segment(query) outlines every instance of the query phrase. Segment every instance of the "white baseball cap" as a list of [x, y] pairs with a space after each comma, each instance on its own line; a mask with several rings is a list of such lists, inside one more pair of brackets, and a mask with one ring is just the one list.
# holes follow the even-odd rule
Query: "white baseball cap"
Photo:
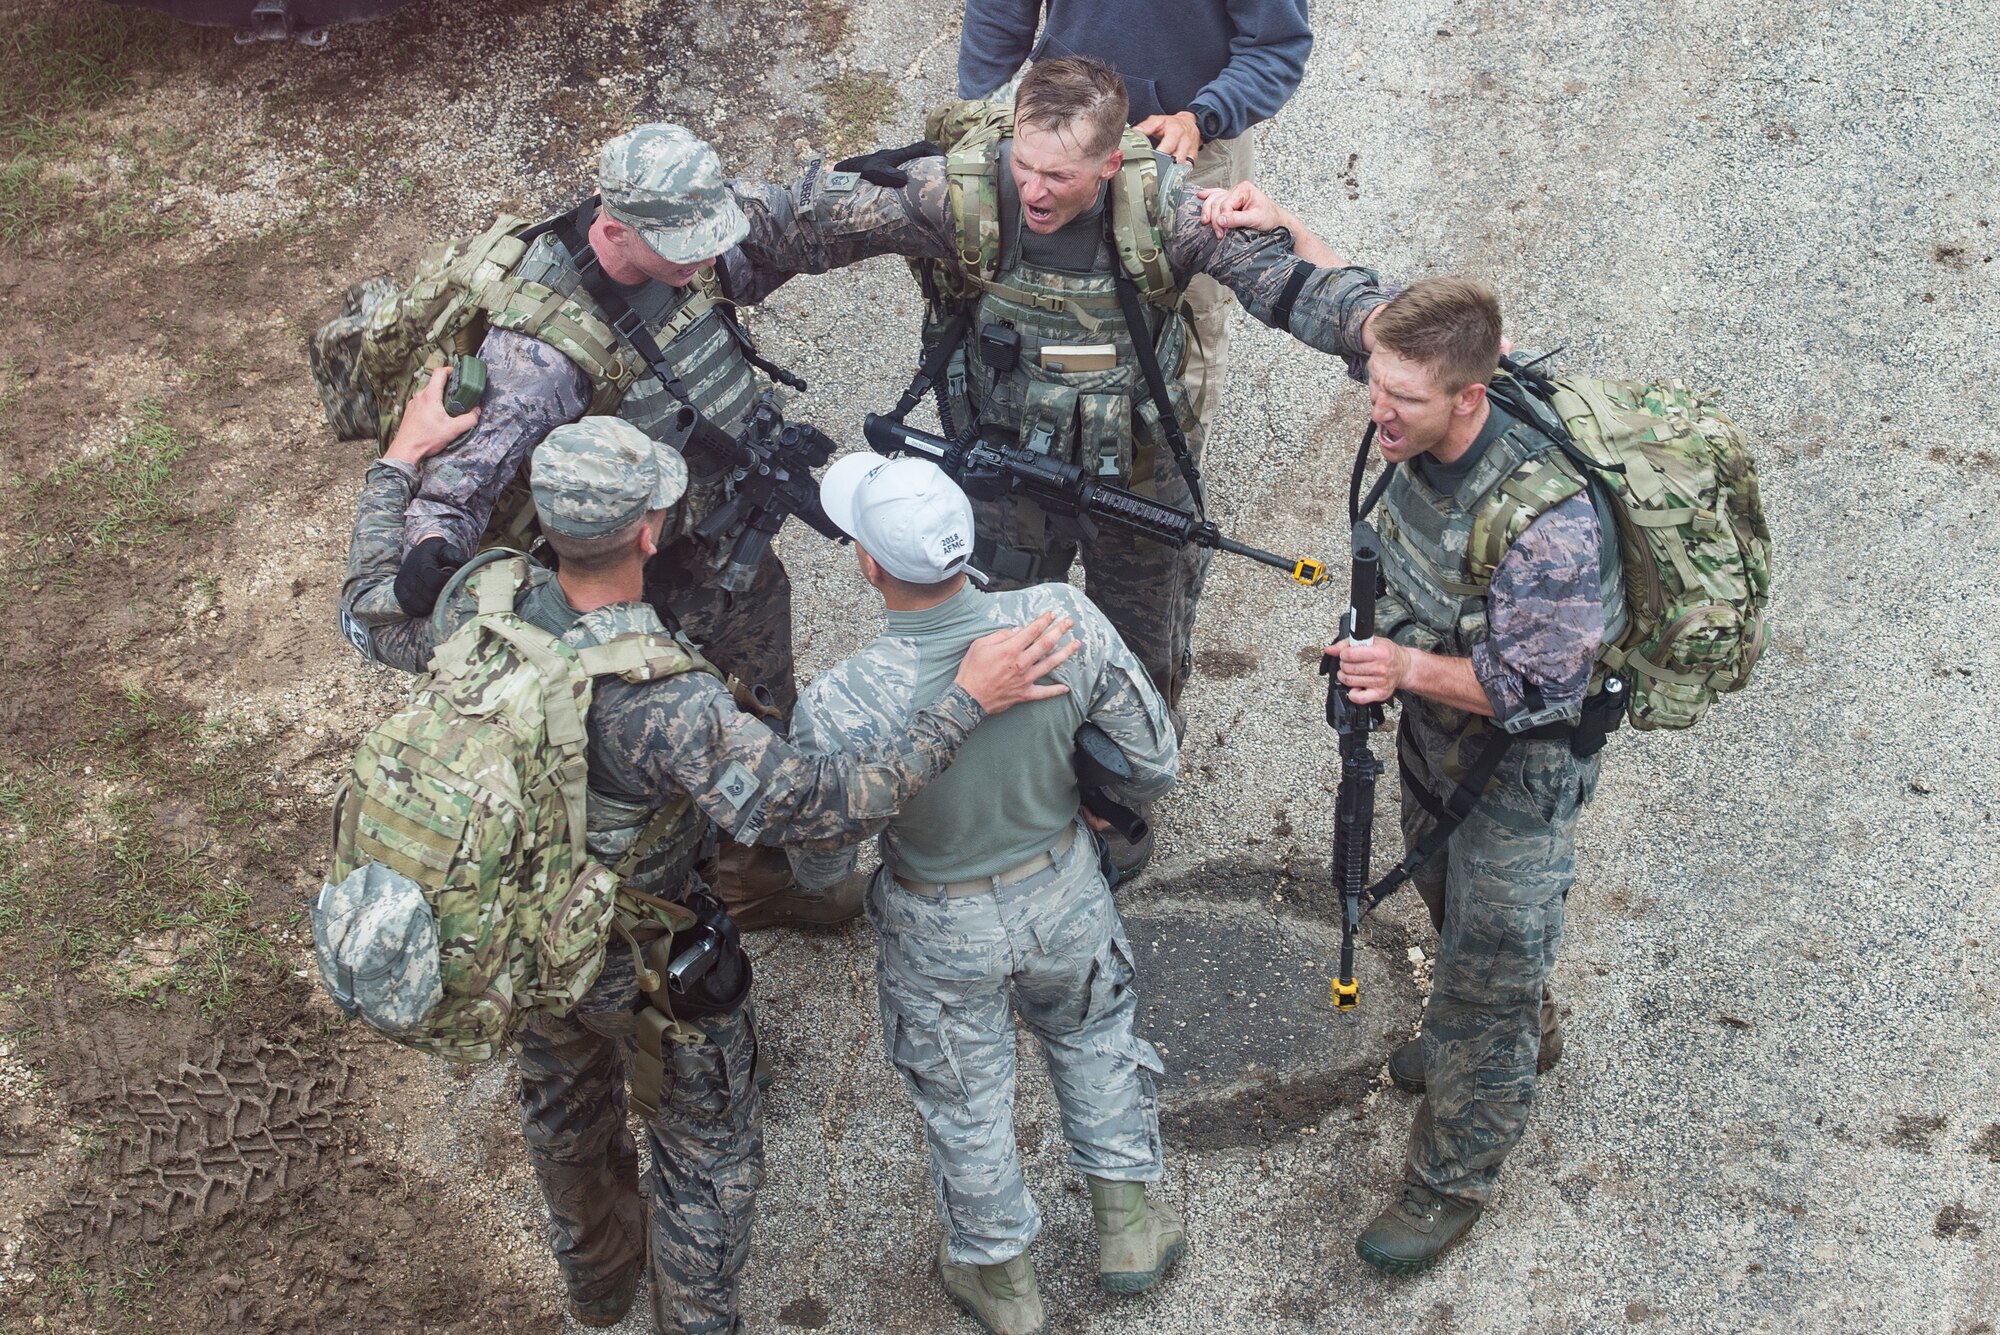
[[820, 482], [820, 498], [827, 517], [892, 575], [911, 584], [934, 584], [965, 571], [972, 553], [974, 528], [971, 504], [962, 489], [936, 464], [919, 458], [890, 458], [859, 450], [834, 461]]

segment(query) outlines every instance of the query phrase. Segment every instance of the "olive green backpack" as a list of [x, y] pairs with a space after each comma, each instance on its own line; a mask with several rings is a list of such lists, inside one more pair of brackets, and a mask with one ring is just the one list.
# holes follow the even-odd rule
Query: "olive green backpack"
[[1564, 457], [1537, 456], [1504, 482], [1475, 516], [1468, 549], [1474, 577], [1488, 580], [1508, 546], [1538, 515], [1590, 484], [1603, 490], [1615, 518], [1628, 612], [1624, 633], [1599, 651], [1601, 670], [1623, 686], [1627, 716], [1636, 729], [1682, 729], [1698, 723], [1718, 695], [1746, 685], [1766, 643], [1771, 540], [1761, 505], [1756, 469], [1742, 430], [1717, 406], [1715, 395], [1694, 391], [1679, 380], [1629, 381], [1543, 377], [1519, 368], [1494, 380], [1494, 399], [1559, 442]]
[[592, 860], [585, 849], [586, 733], [594, 677], [613, 675], [638, 682], [712, 668], [684, 645], [660, 635], [632, 636], [577, 650], [522, 619], [513, 609], [533, 564], [518, 553], [495, 552], [468, 577], [478, 612], [442, 642], [408, 704], [364, 738], [334, 805], [334, 859], [312, 921], [323, 984], [340, 1007], [409, 1046], [458, 1062], [483, 1061], [503, 1050], [532, 1012], [568, 1013], [597, 979], [611, 933], [657, 924], [680, 930], [695, 921], [686, 908], [621, 888], [621, 880], [684, 813], [685, 802], [661, 810], [615, 869]]

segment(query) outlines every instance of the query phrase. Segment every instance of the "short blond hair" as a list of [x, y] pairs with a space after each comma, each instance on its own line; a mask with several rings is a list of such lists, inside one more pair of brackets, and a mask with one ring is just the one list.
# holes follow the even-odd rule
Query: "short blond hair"
[[1022, 80], [1016, 95], [1015, 123], [1057, 133], [1073, 131], [1083, 151], [1092, 156], [1105, 156], [1118, 146], [1126, 126], [1129, 104], [1124, 81], [1108, 64], [1089, 57], [1065, 57], [1036, 63]]
[[1369, 328], [1377, 344], [1427, 367], [1449, 393], [1455, 394], [1472, 383], [1489, 383], [1498, 369], [1502, 331], [1501, 311], [1496, 295], [1483, 284], [1467, 278], [1448, 276], [1418, 280], [1383, 306]]

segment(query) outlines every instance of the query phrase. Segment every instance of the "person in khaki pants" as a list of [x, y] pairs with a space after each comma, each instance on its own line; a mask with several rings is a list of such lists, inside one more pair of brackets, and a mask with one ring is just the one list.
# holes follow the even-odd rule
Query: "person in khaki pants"
[[[1305, 0], [967, 0], [958, 67], [960, 97], [985, 98], [1004, 95], [1026, 61], [1083, 55], [1103, 60], [1127, 83], [1130, 122], [1168, 155], [1190, 164], [1192, 185], [1223, 190], [1249, 179], [1252, 172], [1251, 126], [1273, 117], [1297, 89], [1313, 42]], [[1224, 379], [1230, 292], [1207, 275], [1196, 275], [1186, 289], [1195, 336], [1188, 349], [1183, 377], [1204, 428], [1212, 424]]]

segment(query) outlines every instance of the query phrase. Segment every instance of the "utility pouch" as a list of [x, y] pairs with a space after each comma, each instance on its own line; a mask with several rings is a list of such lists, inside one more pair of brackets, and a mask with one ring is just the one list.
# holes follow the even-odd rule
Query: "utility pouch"
[[1016, 548], [1003, 547], [989, 539], [976, 537], [971, 564], [994, 581], [1017, 585], [1039, 582], [1041, 562], [1039, 555]]
[[1595, 755], [1604, 747], [1610, 734], [1618, 729], [1626, 715], [1626, 697], [1622, 680], [1615, 676], [1607, 676], [1598, 691], [1586, 698], [1582, 705], [1580, 718], [1571, 737], [1571, 752], [1578, 760], [1586, 760]]
[[1100, 477], [1117, 482], [1128, 476], [1132, 465], [1131, 400], [1122, 393], [1083, 393], [1078, 396], [1079, 431], [1083, 446], [1083, 463]]
[[985, 325], [980, 332], [980, 354], [983, 364], [997, 373], [1005, 374], [1014, 370], [1019, 363], [1023, 340], [1018, 330], [1009, 324], [995, 322]]
[[1043, 381], [1031, 381], [1025, 385], [1025, 400], [1019, 432], [1019, 444], [1026, 450], [1065, 462], [1074, 461], [1075, 455], [1079, 392], [1075, 386]]

